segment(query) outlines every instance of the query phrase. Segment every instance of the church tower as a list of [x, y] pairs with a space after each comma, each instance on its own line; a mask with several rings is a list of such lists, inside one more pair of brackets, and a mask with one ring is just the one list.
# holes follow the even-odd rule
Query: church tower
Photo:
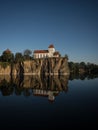
[[52, 44], [50, 45], [49, 45], [48, 49], [49, 53], [49, 57], [53, 57], [53, 55], [55, 51], [54, 45]]

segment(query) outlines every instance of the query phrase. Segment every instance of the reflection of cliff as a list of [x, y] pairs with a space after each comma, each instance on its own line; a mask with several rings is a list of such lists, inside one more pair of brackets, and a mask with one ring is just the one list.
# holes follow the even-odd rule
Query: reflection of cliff
[[33, 92], [33, 95], [41, 96], [45, 96], [49, 98], [48, 99], [52, 101], [54, 100], [56, 95], [57, 95], [62, 91], [68, 91], [68, 76], [60, 76], [58, 79], [58, 76], [54, 76], [50, 77], [46, 76], [47, 77], [32, 76], [28, 75], [30, 76], [18, 77], [19, 76], [14, 77], [16, 76], [11, 77], [7, 76], [0, 76], [0, 90], [2, 94], [2, 95], [7, 96], [5, 95], [10, 95], [14, 93], [17, 95], [25, 94], [24, 95], [24, 96], [28, 96], [32, 94]]
[[2, 93], [2, 95], [7, 96], [7, 95], [11, 95], [12, 94], [14, 89], [13, 86], [12, 81], [11, 83], [11, 78], [8, 76], [0, 76], [0, 90]]
[[24, 88], [34, 88], [39, 89], [54, 90], [63, 91], [63, 90], [67, 91], [67, 87], [66, 89], [68, 81], [68, 76], [60, 76], [58, 79], [58, 76], [54, 76], [50, 77], [46, 76], [46, 77], [32, 76], [24, 76], [23, 85]]

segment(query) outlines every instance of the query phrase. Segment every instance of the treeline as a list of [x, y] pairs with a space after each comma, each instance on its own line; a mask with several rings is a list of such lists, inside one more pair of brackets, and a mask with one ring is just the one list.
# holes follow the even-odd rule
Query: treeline
[[87, 62], [89, 63], [82, 62], [78, 63], [72, 62], [67, 63], [69, 64], [70, 73], [81, 74], [98, 74], [98, 65], [91, 63]]
[[0, 57], [0, 62], [5, 62], [12, 63], [17, 62], [15, 63], [20, 62], [21, 62], [25, 60], [31, 60], [33, 58], [32, 55], [32, 51], [28, 49], [24, 50], [24, 52], [23, 53], [19, 52], [18, 52], [15, 54], [14, 54], [8, 49], [4, 51], [3, 51], [2, 55]]

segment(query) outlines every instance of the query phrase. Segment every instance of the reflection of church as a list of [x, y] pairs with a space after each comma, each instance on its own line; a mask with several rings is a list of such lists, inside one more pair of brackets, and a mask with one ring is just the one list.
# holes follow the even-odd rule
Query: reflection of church
[[55, 91], [47, 90], [35, 89], [33, 89], [33, 94], [36, 96], [46, 96], [47, 97], [48, 95], [48, 99], [51, 101], [54, 101], [55, 97], [56, 96], [54, 95], [59, 93], [59, 91]]

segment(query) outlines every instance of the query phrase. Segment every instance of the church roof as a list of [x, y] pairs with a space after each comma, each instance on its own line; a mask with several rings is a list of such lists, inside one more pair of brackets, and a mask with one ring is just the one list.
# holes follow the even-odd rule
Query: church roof
[[53, 56], [54, 55], [60, 55], [58, 51], [54, 52]]
[[48, 50], [35, 50], [34, 53], [49, 53]]
[[54, 45], [52, 43], [51, 46], [50, 44], [48, 48], [54, 48]]

